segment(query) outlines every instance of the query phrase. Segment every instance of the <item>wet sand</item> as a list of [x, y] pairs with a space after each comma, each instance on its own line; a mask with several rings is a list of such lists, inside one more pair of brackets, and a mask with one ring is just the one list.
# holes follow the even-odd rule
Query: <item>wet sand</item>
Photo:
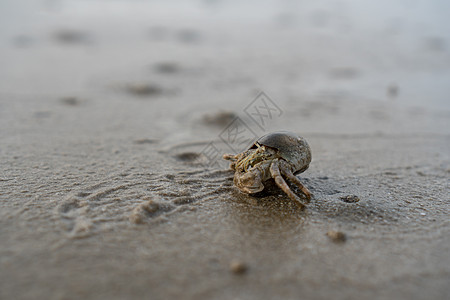
[[[266, 4], [253, 14], [250, 6], [237, 7], [250, 14], [237, 25], [234, 18], [240, 13], [220, 1], [183, 7], [183, 12], [174, 12], [177, 23], [169, 17], [170, 5], [116, 2], [89, 4], [29, 1], [27, 9], [5, 6], [24, 22], [19, 26], [3, 26], [1, 33], [0, 110], [0, 299], [445, 299], [450, 292], [450, 258], [449, 185], [450, 163], [450, 109], [445, 81], [450, 73], [449, 41], [430, 29], [436, 24], [424, 17], [422, 31], [413, 30], [415, 22], [407, 17], [423, 8], [392, 4], [392, 12], [375, 25], [353, 16], [351, 4], [293, 7]], [[305, 136], [311, 146], [313, 159], [309, 169], [298, 176], [315, 196], [303, 211], [269, 181], [263, 193], [250, 197], [233, 187], [233, 174], [225, 161], [211, 159], [205, 149], [212, 144], [222, 155], [240, 147], [223, 138], [236, 118], [249, 129], [245, 137], [283, 129]], [[262, 90], [278, 110], [261, 124], [250, 112], [255, 106]], [[3, 18], [4, 25], [17, 22]]]

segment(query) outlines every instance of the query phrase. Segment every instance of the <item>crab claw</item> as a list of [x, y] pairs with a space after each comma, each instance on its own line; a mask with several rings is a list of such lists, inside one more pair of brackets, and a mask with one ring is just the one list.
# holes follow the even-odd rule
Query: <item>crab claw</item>
[[236, 156], [237, 155], [229, 154], [223, 154], [223, 159], [228, 160], [235, 161], [237, 159]]
[[234, 177], [234, 182], [237, 187], [242, 191], [251, 194], [256, 193], [261, 191], [265, 188], [264, 187], [263, 183], [260, 178], [260, 174], [257, 172], [249, 172], [242, 174], [236, 173]]

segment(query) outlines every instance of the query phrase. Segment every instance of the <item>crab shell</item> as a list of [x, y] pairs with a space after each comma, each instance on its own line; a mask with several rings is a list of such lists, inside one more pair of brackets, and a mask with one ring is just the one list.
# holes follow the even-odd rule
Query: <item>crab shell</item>
[[257, 144], [272, 148], [278, 151], [280, 156], [291, 165], [293, 174], [303, 173], [308, 168], [311, 161], [311, 150], [308, 144], [304, 138], [297, 135], [291, 132], [285, 131], [280, 131], [278, 132], [273, 132], [265, 135], [259, 138], [250, 148], [251, 149], [257, 148]]

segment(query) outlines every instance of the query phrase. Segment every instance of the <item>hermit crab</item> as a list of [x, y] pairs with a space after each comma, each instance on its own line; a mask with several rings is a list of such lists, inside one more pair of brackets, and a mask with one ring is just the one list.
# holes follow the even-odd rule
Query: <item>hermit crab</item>
[[306, 198], [307, 203], [311, 198], [311, 193], [300, 181], [295, 175], [303, 172], [308, 169], [311, 159], [311, 151], [309, 146], [305, 139], [293, 133], [285, 131], [280, 131], [267, 134], [261, 137], [247, 150], [236, 155], [228, 154], [224, 154], [223, 159], [232, 161], [230, 167], [235, 170], [234, 179], [234, 183], [243, 193], [253, 194], [261, 191], [265, 188], [263, 183], [271, 178], [275, 180], [276, 185], [282, 189], [292, 200], [304, 207], [305, 205], [301, 199], [293, 192], [287, 184], [283, 176], [300, 188]]

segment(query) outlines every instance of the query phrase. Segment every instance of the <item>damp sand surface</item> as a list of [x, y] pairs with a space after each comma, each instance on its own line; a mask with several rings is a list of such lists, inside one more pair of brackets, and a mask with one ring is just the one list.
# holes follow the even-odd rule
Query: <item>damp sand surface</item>
[[[450, 278], [449, 176], [450, 172], [450, 107], [440, 98], [446, 87], [429, 78], [448, 78], [450, 55], [445, 39], [424, 31], [409, 33], [407, 19], [382, 30], [353, 18], [348, 7], [305, 7], [306, 19], [281, 5], [275, 16], [261, 7], [263, 21], [253, 14], [246, 20], [247, 32], [235, 27], [224, 12], [214, 23], [207, 17], [190, 19], [190, 9], [175, 23], [167, 21], [166, 6], [158, 6], [158, 14], [142, 13], [144, 4], [121, 4], [137, 14], [125, 28], [119, 12], [105, 18], [106, 29], [96, 18], [105, 9], [118, 12], [104, 3], [84, 16], [84, 3], [69, 7], [49, 3], [39, 8], [51, 17], [34, 22], [40, 25], [2, 30], [0, 85], [0, 299], [448, 299]], [[315, 196], [304, 211], [292, 202], [269, 180], [263, 193], [252, 196], [242, 193], [233, 186], [233, 173], [225, 162], [212, 154], [230, 153], [242, 146], [231, 141], [227, 129], [237, 118], [249, 139], [277, 129], [289, 130], [305, 137], [311, 146], [313, 159], [309, 169], [298, 176]], [[262, 89], [266, 93], [265, 104], [274, 105], [264, 116], [253, 114]], [[208, 15], [225, 4], [204, 3], [196, 9]], [[397, 43], [378, 43], [381, 34]], [[422, 85], [408, 85], [407, 79], [419, 81]]]

